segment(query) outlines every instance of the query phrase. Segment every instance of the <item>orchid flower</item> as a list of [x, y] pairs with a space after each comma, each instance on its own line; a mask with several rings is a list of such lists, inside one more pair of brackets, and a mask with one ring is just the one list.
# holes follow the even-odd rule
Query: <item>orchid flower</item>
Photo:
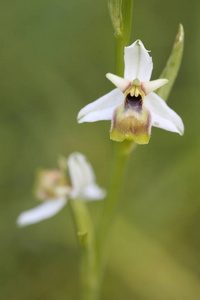
[[[90, 200], [99, 200], [105, 197], [105, 190], [101, 189], [95, 182], [95, 177], [94, 172], [91, 166], [87, 161], [84, 155], [76, 152], [71, 154], [68, 159], [61, 159], [59, 169], [51, 170], [44, 170], [39, 173], [36, 184], [36, 197], [40, 200], [44, 202], [36, 207], [30, 210], [21, 213], [16, 221], [19, 226], [24, 226], [36, 223], [53, 216], [57, 214], [66, 204], [68, 199], [74, 199], [79, 198], [85, 201]], [[67, 179], [67, 171], [68, 171], [70, 180]]]
[[89, 122], [93, 122], [103, 120], [112, 120], [111, 124], [110, 137], [112, 140], [121, 142], [126, 139], [131, 140], [139, 144], [147, 144], [150, 138], [151, 128], [153, 126], [183, 135], [184, 131], [184, 126], [182, 120], [166, 103], [163, 99], [153, 92], [160, 87], [169, 81], [166, 79], [161, 79], [150, 81], [150, 79], [153, 67], [152, 59], [149, 55], [143, 44], [139, 39], [130, 46], [125, 48], [125, 54], [124, 59], [125, 63], [124, 78], [109, 73], [105, 75], [117, 88], [95, 101], [85, 106], [78, 114], [78, 123]]

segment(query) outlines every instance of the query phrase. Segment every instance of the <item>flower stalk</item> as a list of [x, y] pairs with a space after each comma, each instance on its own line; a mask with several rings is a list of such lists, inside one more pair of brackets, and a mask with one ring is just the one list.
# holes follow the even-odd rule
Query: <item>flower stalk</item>
[[[113, 142], [113, 154], [112, 161], [109, 184], [108, 189], [108, 194], [106, 199], [97, 237], [97, 250], [98, 266], [99, 278], [101, 282], [102, 280], [106, 262], [106, 257], [108, 245], [108, 239], [112, 222], [116, 208], [116, 204], [120, 191], [126, 167], [130, 153], [133, 149], [135, 145], [132, 141], [125, 141], [121, 143]], [[115, 32], [115, 66], [116, 74], [123, 77], [124, 67], [124, 47], [128, 45], [130, 36], [131, 28], [132, 16], [133, 0], [119, 1], [109, 0], [109, 9], [111, 18]]]
[[[120, 190], [120, 187], [124, 173], [125, 168], [131, 149], [132, 142], [126, 141], [122, 143], [113, 143], [113, 155], [111, 168], [110, 179], [108, 190], [108, 195], [106, 199], [101, 223], [99, 228], [98, 243], [99, 248], [102, 249], [106, 240], [113, 217], [115, 209], [116, 204], [116, 200]], [[115, 68], [117, 76], [123, 76], [124, 68], [124, 47], [128, 45], [130, 36], [132, 19], [133, 0], [120, 1], [114, 0], [109, 0], [108, 4], [111, 20], [114, 28], [115, 42]]]
[[111, 169], [109, 186], [108, 187], [108, 195], [106, 199], [100, 226], [99, 228], [99, 232], [98, 239], [99, 244], [98, 244], [100, 249], [103, 247], [104, 243], [109, 232], [110, 225], [111, 225], [116, 205], [116, 201], [118, 197], [123, 179], [126, 165], [128, 161], [129, 155], [135, 144], [134, 144], [130, 141], [125, 141], [121, 143], [113, 143], [113, 153]]
[[87, 207], [85, 203], [80, 199], [69, 200], [69, 202], [74, 222], [78, 240], [80, 246], [81, 254], [80, 275], [81, 273], [81, 300], [97, 300], [99, 293], [99, 284], [97, 268], [96, 250], [94, 228], [92, 220]]
[[[100, 226], [99, 239], [101, 246], [104, 242], [104, 240], [110, 226], [115, 208], [116, 200], [120, 189], [120, 185], [124, 173], [124, 169], [129, 155], [131, 142], [127, 141], [123, 143], [113, 143], [113, 159], [111, 169], [110, 177], [110, 181], [108, 189], [108, 195], [105, 202], [105, 206], [102, 221]], [[130, 36], [132, 19], [133, 0], [128, 0], [124, 1], [120, 0], [108, 0], [108, 6], [112, 23], [113, 24], [115, 39], [115, 68], [117, 76], [123, 76], [124, 68], [124, 47], [128, 45]]]
[[99, 277], [101, 281], [102, 279], [105, 267], [107, 255], [109, 237], [111, 226], [115, 212], [116, 208], [117, 200], [118, 200], [125, 173], [125, 171], [130, 154], [130, 153], [134, 148], [137, 145], [130, 141], [125, 141], [121, 143], [113, 142], [113, 153], [111, 169], [109, 186], [108, 187], [108, 194], [106, 199], [102, 217], [97, 237], [97, 255], [98, 259]]

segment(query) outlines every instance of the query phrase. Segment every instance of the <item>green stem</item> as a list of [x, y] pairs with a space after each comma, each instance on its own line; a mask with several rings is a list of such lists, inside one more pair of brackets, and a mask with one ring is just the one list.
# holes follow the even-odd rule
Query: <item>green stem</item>
[[[105, 204], [104, 213], [101, 221], [98, 238], [98, 247], [102, 248], [106, 239], [113, 216], [115, 211], [116, 199], [118, 195], [122, 178], [123, 178], [126, 161], [127, 161], [129, 152], [128, 149], [132, 143], [127, 141], [126, 142], [118, 143], [115, 142], [113, 145], [113, 155], [112, 168], [110, 176], [110, 182], [108, 190], [108, 195]], [[116, 74], [123, 77], [124, 67], [124, 47], [128, 45], [130, 36], [131, 28], [132, 16], [133, 0], [126, 0], [122, 1], [118, 0], [109, 0], [108, 3], [110, 14], [114, 29], [115, 33], [115, 60]]]
[[[104, 271], [105, 261], [108, 243], [108, 239], [110, 231], [111, 224], [114, 216], [116, 206], [117, 198], [118, 198], [122, 182], [124, 175], [125, 169], [129, 156], [131, 147], [134, 143], [127, 141], [121, 143], [113, 142], [113, 155], [108, 193], [105, 203], [103, 214], [100, 225], [97, 238], [97, 249], [98, 267], [99, 277], [101, 281]], [[132, 17], [133, 0], [126, 0], [122, 1], [118, 0], [109, 0], [109, 9], [113, 25], [115, 32], [115, 62], [116, 74], [123, 77], [124, 69], [124, 47], [128, 46], [130, 37]]]
[[115, 35], [115, 73], [119, 76], [123, 77], [124, 73], [124, 43], [125, 45], [124, 40], [122, 36]]
[[[121, 24], [116, 27], [114, 22], [113, 21], [113, 26], [115, 30], [115, 71], [118, 76], [122, 76], [123, 78], [124, 70], [124, 47], [129, 45], [130, 34], [131, 30], [132, 17], [133, 5], [133, 0], [124, 0], [122, 3], [122, 7], [116, 7], [121, 11], [117, 12], [119, 13], [115, 12], [116, 16], [117, 14], [119, 19], [117, 23], [117, 24]], [[112, 0], [112, 2], [117, 2], [114, 0]], [[110, 13], [112, 12], [110, 9]]]
[[125, 171], [125, 168], [129, 157], [130, 149], [131, 145], [132, 147], [132, 142], [126, 141], [122, 143], [113, 143], [113, 156], [111, 169], [110, 180], [108, 189], [108, 193], [107, 197], [105, 201], [105, 205], [102, 218], [101, 219], [101, 223], [99, 231], [98, 240], [98, 249], [100, 252], [105, 247], [106, 241], [109, 234], [110, 228], [114, 214], [117, 200], [120, 190]]
[[88, 210], [86, 204], [81, 200], [79, 199], [69, 200], [70, 208], [71, 208], [74, 221], [77, 233], [78, 240], [80, 245], [81, 253], [81, 300], [97, 300], [99, 295], [99, 284], [96, 255], [95, 246], [95, 239], [93, 229], [93, 224]]

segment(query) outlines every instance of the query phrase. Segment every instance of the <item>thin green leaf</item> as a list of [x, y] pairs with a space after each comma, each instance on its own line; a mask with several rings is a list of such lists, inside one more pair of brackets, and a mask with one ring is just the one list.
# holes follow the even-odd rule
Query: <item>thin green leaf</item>
[[157, 94], [166, 101], [167, 101], [168, 98], [170, 93], [173, 86], [179, 70], [180, 68], [182, 58], [184, 42], [184, 30], [182, 24], [181, 25], [180, 23], [178, 32], [173, 46], [171, 54], [163, 71], [160, 76], [160, 78], [165, 78], [169, 80], [169, 83], [158, 89]]

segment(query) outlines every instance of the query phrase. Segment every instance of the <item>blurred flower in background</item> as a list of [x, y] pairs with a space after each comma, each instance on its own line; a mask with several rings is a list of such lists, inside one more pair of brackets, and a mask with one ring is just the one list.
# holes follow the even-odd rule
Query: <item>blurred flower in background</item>
[[[68, 199], [72, 199], [76, 198], [83, 199], [83, 201], [100, 200], [105, 197], [105, 190], [101, 189], [95, 182], [95, 176], [93, 170], [91, 166], [87, 161], [84, 155], [80, 153], [76, 152], [71, 154], [68, 159], [61, 158], [59, 162], [59, 170], [43, 170], [38, 173], [35, 190], [36, 197], [44, 203], [30, 210], [21, 213], [16, 221], [19, 226], [24, 226], [39, 222], [43, 220], [51, 217], [58, 213], [64, 206], [67, 202]], [[67, 172], [69, 172], [69, 176], [67, 176]]]

